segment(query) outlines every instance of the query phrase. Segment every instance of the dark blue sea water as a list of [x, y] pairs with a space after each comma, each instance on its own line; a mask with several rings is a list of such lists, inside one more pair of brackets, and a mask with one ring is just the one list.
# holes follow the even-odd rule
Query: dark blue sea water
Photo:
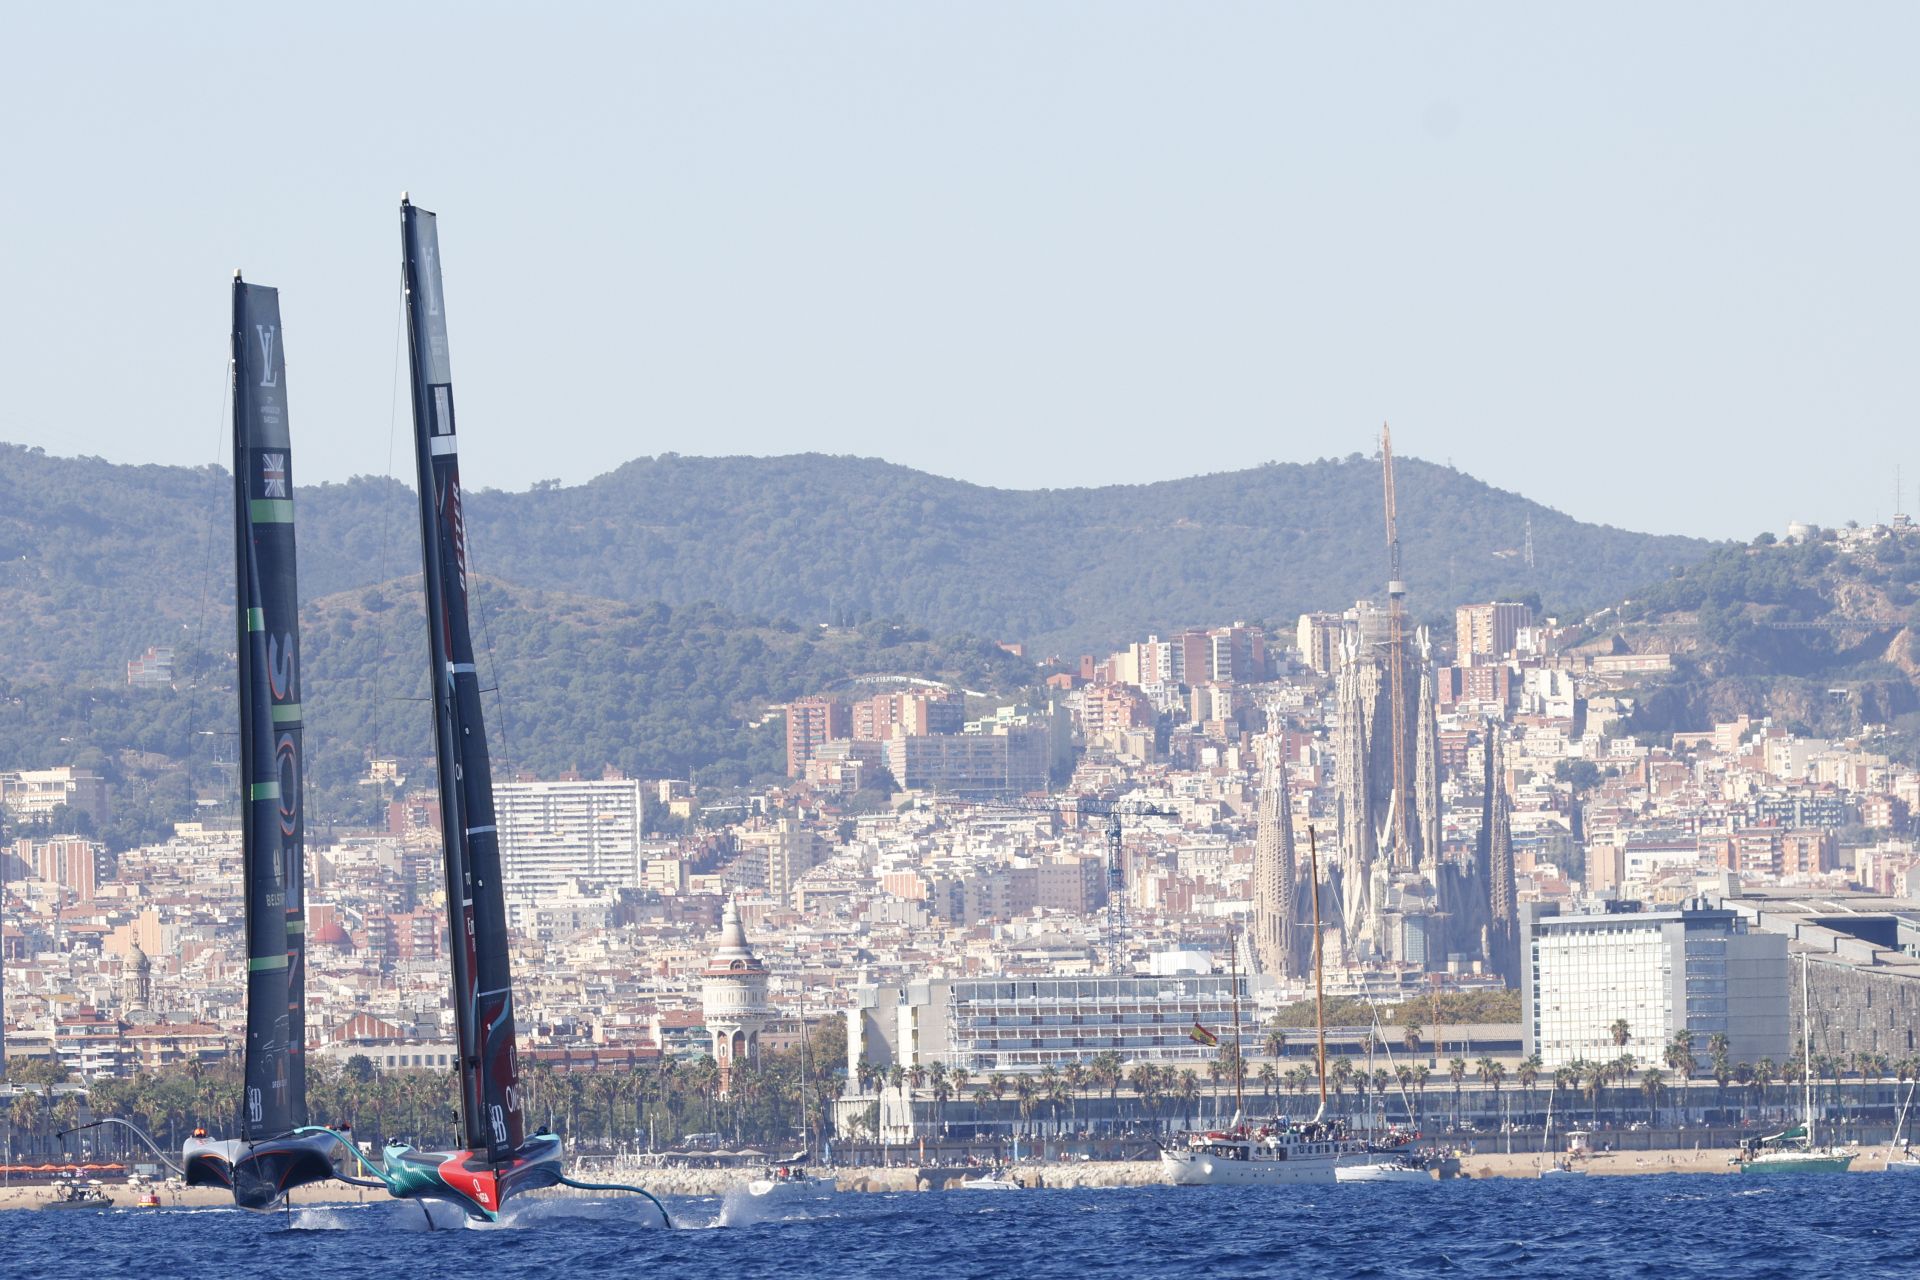
[[1513, 1180], [1262, 1190], [1164, 1188], [1003, 1193], [837, 1194], [787, 1208], [779, 1220], [751, 1220], [733, 1201], [668, 1199], [680, 1229], [666, 1231], [644, 1204], [622, 1201], [521, 1201], [501, 1228], [426, 1230], [416, 1205], [296, 1209], [290, 1218], [220, 1210], [25, 1211], [0, 1213], [0, 1275], [30, 1277], [259, 1277], [283, 1280], [459, 1275], [571, 1280], [587, 1277], [785, 1277], [814, 1274], [916, 1280], [920, 1277], [1188, 1276], [1445, 1277], [1483, 1276], [1611, 1278], [1920, 1277], [1920, 1180], [1884, 1175], [1779, 1178], [1661, 1175], [1544, 1182]]

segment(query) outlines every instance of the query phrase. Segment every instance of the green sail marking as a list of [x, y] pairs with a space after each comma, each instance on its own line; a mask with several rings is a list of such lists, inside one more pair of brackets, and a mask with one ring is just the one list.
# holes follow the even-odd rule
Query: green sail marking
[[289, 499], [253, 499], [249, 503], [251, 518], [255, 523], [293, 523], [293, 502]]
[[252, 784], [249, 790], [249, 796], [251, 800], [274, 799], [281, 798], [278, 780]]
[[261, 608], [248, 608], [247, 613], [247, 631], [252, 632], [265, 631], [264, 612]]
[[288, 964], [288, 957], [283, 955], [264, 958], [250, 959], [249, 964], [249, 971], [266, 971], [286, 968]]
[[302, 708], [299, 702], [275, 705], [271, 709], [271, 716], [273, 723], [282, 724], [299, 721], [302, 716]]

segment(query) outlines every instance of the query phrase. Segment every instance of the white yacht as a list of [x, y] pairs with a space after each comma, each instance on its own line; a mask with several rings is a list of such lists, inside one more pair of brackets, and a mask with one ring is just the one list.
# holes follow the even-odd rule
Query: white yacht
[[1167, 1181], [1175, 1185], [1280, 1185], [1302, 1183], [1334, 1183], [1342, 1163], [1357, 1167], [1376, 1156], [1398, 1152], [1406, 1143], [1371, 1144], [1350, 1134], [1342, 1121], [1314, 1121], [1298, 1124], [1282, 1119], [1258, 1126], [1240, 1125], [1228, 1130], [1192, 1133], [1181, 1147], [1161, 1150], [1160, 1162]]
[[1424, 1159], [1410, 1152], [1399, 1155], [1376, 1154], [1361, 1163], [1343, 1164], [1336, 1167], [1335, 1176], [1338, 1183], [1433, 1183], [1437, 1180]]

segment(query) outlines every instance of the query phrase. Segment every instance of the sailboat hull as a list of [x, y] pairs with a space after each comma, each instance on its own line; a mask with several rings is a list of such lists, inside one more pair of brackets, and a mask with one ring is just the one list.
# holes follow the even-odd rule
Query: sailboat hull
[[301, 1186], [331, 1179], [337, 1175], [332, 1159], [339, 1141], [328, 1134], [282, 1136], [261, 1141], [190, 1139], [183, 1145], [183, 1169], [187, 1185], [230, 1187], [237, 1206], [261, 1212], [276, 1208], [289, 1192]]
[[562, 1144], [559, 1136], [539, 1134], [522, 1145], [508, 1161], [490, 1165], [483, 1154], [471, 1150], [425, 1152], [404, 1144], [387, 1145], [384, 1166], [390, 1193], [398, 1198], [443, 1200], [458, 1205], [475, 1221], [497, 1221], [502, 1208], [515, 1195], [557, 1184], [564, 1175]]
[[1853, 1154], [1790, 1153], [1765, 1153], [1743, 1162], [1739, 1167], [1742, 1174], [1773, 1174], [1844, 1173], [1848, 1170], [1854, 1158]]
[[1203, 1151], [1189, 1150], [1172, 1151], [1164, 1150], [1160, 1154], [1162, 1175], [1169, 1184], [1180, 1186], [1260, 1186], [1306, 1184], [1331, 1184], [1336, 1182], [1337, 1156], [1278, 1159], [1236, 1159]]

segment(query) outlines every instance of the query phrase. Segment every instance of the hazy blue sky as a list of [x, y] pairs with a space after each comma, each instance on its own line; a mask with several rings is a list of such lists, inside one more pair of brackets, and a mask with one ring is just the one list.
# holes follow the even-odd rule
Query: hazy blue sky
[[229, 271], [282, 287], [299, 481], [387, 471], [395, 360], [399, 192], [439, 211], [468, 483], [516, 488], [546, 476], [578, 482], [640, 454], [820, 451], [872, 455], [974, 481], [1022, 487], [1130, 482], [1369, 449], [1386, 418], [1402, 452], [1444, 461], [1588, 519], [1653, 530], [1744, 536], [1795, 517], [1829, 523], [1890, 512], [1895, 464], [1919, 487], [1920, 6], [1910, 4], [1124, 4], [304, 5], [6, 5], [0, 12], [0, 262], [0, 438], [122, 460], [219, 461]]

